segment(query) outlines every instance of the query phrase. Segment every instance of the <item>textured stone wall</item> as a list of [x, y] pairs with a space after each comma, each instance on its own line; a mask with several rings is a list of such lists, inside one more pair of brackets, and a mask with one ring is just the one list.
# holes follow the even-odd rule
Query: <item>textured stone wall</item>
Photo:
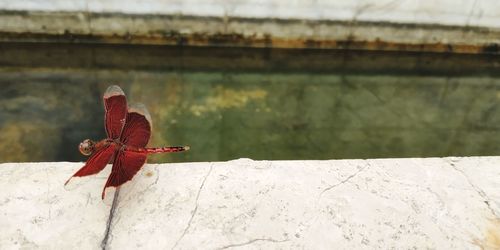
[[439, 5], [431, 1], [375, 1], [371, 0], [334, 2], [322, 1], [229, 1], [70, 1], [47, 1], [0, 1], [0, 42], [26, 41], [31, 42], [109, 43], [197, 46], [225, 46], [248, 47], [347, 49], [385, 50], [394, 51], [420, 51], [464, 53], [498, 53], [498, 40], [500, 36], [499, 3], [493, 0], [473, 1], [440, 1]]
[[110, 83], [120, 84], [127, 94], [130, 102], [144, 102], [151, 112], [154, 126], [151, 146], [172, 145], [190, 145], [192, 149], [188, 154], [155, 155], [150, 162], [228, 160], [243, 157], [255, 159], [324, 159], [398, 157], [418, 157], [460, 155], [496, 155], [500, 150], [500, 82], [498, 77], [483, 75], [453, 75], [369, 74], [361, 75], [340, 71], [328, 73], [290, 72], [169, 71], [54, 69], [35, 68], [0, 72], [0, 139], [0, 162], [19, 161], [80, 161], [84, 159], [77, 150], [78, 143], [87, 138], [96, 139], [104, 138], [102, 93]]
[[187, 1], [177, 0], [145, 0], [141, 1], [105, 0], [89, 0], [69, 1], [61, 0], [39, 1], [20, 1], [0, 0], [0, 9], [9, 10], [44, 11], [74, 11], [104, 13], [153, 14], [172, 14], [201, 16], [267, 18], [318, 20], [340, 20], [375, 21], [405, 23], [438, 24], [466, 26], [479, 26], [500, 28], [500, 3], [495, 0], [462, 0], [458, 1], [450, 0], [442, 0], [438, 2], [430, 0], [413, 1], [409, 0], [370, 0], [336, 1], [321, 0], [317, 1], [309, 0], [287, 1], [274, 0], [268, 1], [252, 0], [212, 1], [192, 0]]

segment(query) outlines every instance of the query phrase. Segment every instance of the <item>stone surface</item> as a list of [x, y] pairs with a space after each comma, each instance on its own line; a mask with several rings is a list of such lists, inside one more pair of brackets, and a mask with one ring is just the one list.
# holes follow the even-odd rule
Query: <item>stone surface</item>
[[76, 189], [70, 191], [63, 188], [64, 182], [83, 164], [79, 163], [58, 162], [60, 163], [12, 163], [0, 164], [0, 248], [5, 249], [99, 249], [105, 229], [106, 222], [109, 214], [109, 208], [100, 199], [100, 192], [104, 184], [107, 171], [104, 171], [97, 176], [91, 178]]
[[353, 49], [471, 53], [498, 53], [498, 39], [500, 32], [500, 10], [498, 1], [492, 0], [475, 1], [465, 0], [459, 4], [455, 1], [445, 1], [437, 5], [431, 0], [421, 1], [364, 0], [339, 2], [303, 0], [293, 2], [281, 1], [238, 0], [234, 1], [187, 1], [165, 0], [133, 1], [78, 1], [70, 3], [58, 0], [46, 1], [18, 1], [0, 0], [0, 32], [5, 32], [0, 41], [39, 41], [144, 44], [165, 44], [170, 45], [260, 47], [293, 48], [327, 48], [344, 49], [348, 47]]
[[[152, 248], [171, 249], [358, 249], [499, 249], [500, 243], [500, 157], [481, 157], [459, 158], [446, 158], [303, 161], [256, 161], [242, 159], [225, 162], [201, 163], [156, 164], [146, 165], [131, 182], [123, 187], [118, 197], [106, 247], [110, 249]], [[99, 197], [105, 172], [70, 191], [64, 190], [62, 184], [69, 174], [76, 170], [82, 164], [68, 163], [12, 164], [0, 164], [0, 225], [2, 229], [0, 244], [4, 248], [40, 247], [45, 248], [97, 248], [104, 237], [109, 206], [103, 204]]]
[[90, 0], [68, 1], [61, 0], [41, 1], [20, 1], [0, 0], [0, 9], [11, 10], [46, 11], [75, 11], [103, 13], [157, 14], [173, 14], [202, 16], [268, 18], [272, 18], [316, 20], [336, 20], [377, 21], [411, 23], [422, 23], [470, 26], [500, 27], [500, 3], [495, 0], [465, 0], [457, 1], [449, 0], [441, 1], [437, 4], [431, 0], [414, 1], [400, 0], [356, 0], [352, 1], [304, 0], [299, 0], [291, 2], [276, 0], [267, 1], [257, 0], [235, 0], [229, 1], [207, 0], [192, 0], [188, 1], [172, 0], [145, 0], [141, 1], [99, 0]]

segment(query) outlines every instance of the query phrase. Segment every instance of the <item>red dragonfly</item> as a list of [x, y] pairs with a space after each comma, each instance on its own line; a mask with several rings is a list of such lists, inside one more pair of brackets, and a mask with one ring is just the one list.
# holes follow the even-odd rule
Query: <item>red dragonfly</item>
[[113, 162], [112, 169], [102, 192], [102, 199], [104, 199], [106, 188], [111, 187], [119, 187], [126, 182], [132, 179], [145, 163], [148, 154], [178, 152], [188, 150], [190, 146], [150, 148], [146, 147], [151, 135], [151, 128], [152, 124], [150, 115], [144, 105], [139, 104], [128, 107], [126, 97], [124, 93], [120, 87], [114, 85], [109, 87], [104, 94], [105, 120], [105, 127], [107, 138], [97, 142], [87, 139], [80, 143], [79, 148], [80, 152], [84, 155], [90, 155], [85, 165], [66, 181], [66, 186], [73, 177], [80, 177], [92, 175], [99, 173], [108, 163]]

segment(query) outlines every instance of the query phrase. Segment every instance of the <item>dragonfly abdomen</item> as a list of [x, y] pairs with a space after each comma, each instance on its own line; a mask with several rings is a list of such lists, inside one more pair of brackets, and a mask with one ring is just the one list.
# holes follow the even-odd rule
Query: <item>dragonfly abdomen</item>
[[157, 153], [163, 153], [180, 152], [184, 151], [189, 150], [189, 146], [173, 146], [169, 147], [162, 147], [142, 148], [133, 148], [127, 147], [127, 150], [144, 153], [150, 154]]

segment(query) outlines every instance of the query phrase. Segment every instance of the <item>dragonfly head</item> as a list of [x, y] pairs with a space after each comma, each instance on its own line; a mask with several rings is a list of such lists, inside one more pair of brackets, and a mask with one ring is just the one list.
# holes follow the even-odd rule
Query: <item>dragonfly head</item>
[[95, 149], [95, 142], [89, 139], [85, 139], [84, 141], [79, 144], [79, 150], [83, 155], [87, 156], [92, 154]]

